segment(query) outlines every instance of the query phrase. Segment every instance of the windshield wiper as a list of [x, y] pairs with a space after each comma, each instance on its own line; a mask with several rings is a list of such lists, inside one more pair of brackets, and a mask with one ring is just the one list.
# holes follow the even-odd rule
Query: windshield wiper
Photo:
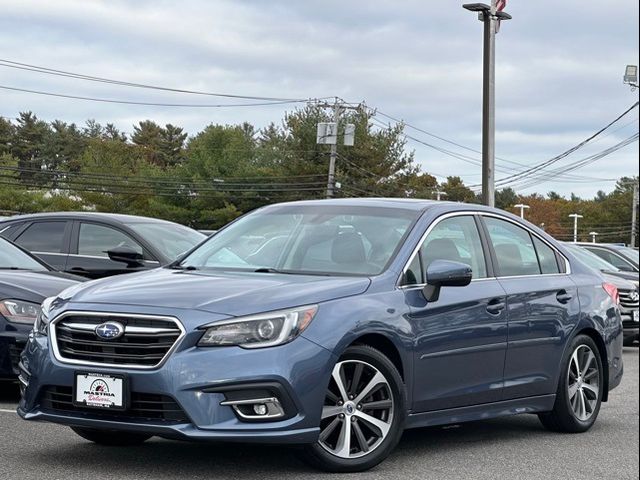
[[178, 270], [191, 271], [199, 270], [198, 269], [198, 268], [194, 266], [184, 266], [177, 264], [176, 265], [172, 265], [167, 268]]
[[254, 270], [255, 273], [268, 273], [287, 274], [294, 274], [294, 272], [280, 270], [270, 267], [261, 267]]

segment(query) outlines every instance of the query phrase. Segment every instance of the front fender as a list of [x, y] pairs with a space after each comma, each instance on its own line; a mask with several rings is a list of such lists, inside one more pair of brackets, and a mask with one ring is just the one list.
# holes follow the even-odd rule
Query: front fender
[[[407, 390], [407, 395], [411, 399], [412, 390], [414, 337], [411, 325], [407, 320], [408, 310], [402, 292], [398, 291], [369, 293], [346, 299], [340, 299], [322, 304], [315, 319], [303, 334], [305, 338], [331, 351], [336, 359], [340, 357], [348, 347], [366, 335], [379, 335], [391, 342], [397, 351], [399, 356]], [[328, 386], [330, 374], [326, 380]]]

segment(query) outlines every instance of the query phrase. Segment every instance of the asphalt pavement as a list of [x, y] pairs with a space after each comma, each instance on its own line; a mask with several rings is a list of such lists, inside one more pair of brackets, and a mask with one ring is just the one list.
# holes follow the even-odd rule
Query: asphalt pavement
[[[603, 405], [597, 422], [589, 432], [582, 434], [561, 434], [546, 432], [533, 414], [450, 426], [407, 431], [393, 454], [377, 468], [365, 473], [344, 475], [349, 478], [394, 480], [501, 479], [638, 479], [639, 459], [639, 396], [638, 347], [624, 349], [625, 374], [622, 384], [611, 393], [609, 402]], [[0, 479], [23, 480], [41, 480], [178, 479], [278, 479], [301, 478], [308, 479], [337, 477], [314, 471], [298, 460], [294, 450], [288, 448], [229, 444], [195, 444], [154, 438], [139, 447], [107, 448], [87, 443], [64, 426], [21, 421], [14, 412], [17, 402], [17, 390], [9, 385], [0, 385]]]

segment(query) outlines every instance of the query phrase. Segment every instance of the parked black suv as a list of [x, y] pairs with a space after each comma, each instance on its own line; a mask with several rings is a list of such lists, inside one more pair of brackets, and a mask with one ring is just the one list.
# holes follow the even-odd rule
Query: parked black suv
[[168, 264], [206, 238], [206, 236], [188, 227], [171, 222], [145, 217], [89, 212], [71, 212], [67, 213], [45, 213], [12, 217], [0, 223], [0, 235], [16, 243], [58, 270], [90, 278], [97, 278], [149, 269]]

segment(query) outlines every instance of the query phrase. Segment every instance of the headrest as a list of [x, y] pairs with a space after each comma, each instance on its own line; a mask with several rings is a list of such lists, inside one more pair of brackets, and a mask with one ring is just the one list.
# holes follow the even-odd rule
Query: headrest
[[356, 232], [342, 232], [333, 240], [331, 254], [333, 262], [339, 264], [357, 264], [366, 262], [366, 257], [364, 244], [360, 234]]
[[439, 238], [429, 241], [428, 244], [424, 247], [423, 254], [423, 261], [425, 266], [427, 266], [436, 260], [444, 260], [461, 262], [461, 258], [458, 250], [453, 240], [445, 238]]

